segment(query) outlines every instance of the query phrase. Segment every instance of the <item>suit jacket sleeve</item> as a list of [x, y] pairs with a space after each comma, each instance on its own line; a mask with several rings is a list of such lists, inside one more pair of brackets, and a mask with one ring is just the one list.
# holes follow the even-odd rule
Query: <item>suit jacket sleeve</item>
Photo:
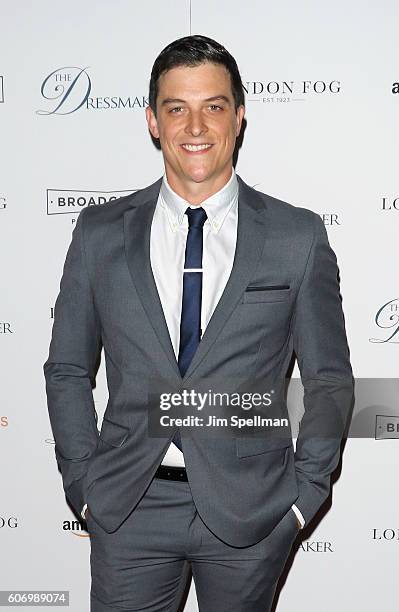
[[326, 230], [320, 217], [315, 213], [313, 241], [297, 298], [293, 321], [293, 343], [304, 389], [304, 402], [305, 412], [300, 424], [295, 453], [295, 466], [299, 492], [299, 496], [295, 503], [299, 508], [307, 523], [312, 518], [330, 492], [330, 476], [339, 462], [341, 442], [352, 407], [353, 397], [353, 379], [340, 294], [336, 256], [329, 244]]
[[95, 367], [101, 351], [101, 332], [99, 319], [95, 307], [86, 265], [84, 247], [84, 223], [88, 209], [83, 209], [80, 213], [72, 234], [72, 239], [67, 253], [60, 285], [60, 290], [55, 305], [53, 327], [48, 359], [43, 366], [46, 384], [47, 401], [50, 420], [55, 442], [55, 455], [62, 474], [64, 490], [74, 509], [80, 513], [86, 498], [86, 473], [89, 459], [96, 449], [99, 437], [97, 427], [97, 414], [95, 410], [92, 391], [95, 377]]

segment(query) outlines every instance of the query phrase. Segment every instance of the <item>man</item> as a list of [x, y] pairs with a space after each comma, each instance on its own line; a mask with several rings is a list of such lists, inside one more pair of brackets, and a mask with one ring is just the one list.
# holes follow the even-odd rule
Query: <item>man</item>
[[[159, 55], [152, 68], [147, 123], [152, 136], [160, 141], [166, 174], [150, 186], [109, 204], [81, 210], [67, 255], [57, 301], [49, 356], [44, 366], [50, 418], [66, 494], [75, 509], [86, 517], [91, 539], [91, 611], [100, 612], [115, 610], [167, 611], [177, 609], [188, 561], [191, 565], [201, 612], [264, 612], [270, 609], [276, 585], [298, 530], [310, 521], [330, 492], [330, 476], [336, 466], [354, 390], [338, 282], [336, 259], [319, 216], [311, 211], [288, 204], [251, 189], [234, 171], [232, 158], [244, 116], [244, 93], [236, 61], [219, 43], [203, 36], [188, 36], [171, 43]], [[285, 377], [294, 349], [305, 391], [305, 409], [294, 455], [291, 435], [200, 436], [176, 427], [163, 436], [150, 435], [151, 392], [157, 387], [168, 393], [181, 393], [219, 379], [242, 390], [242, 381], [278, 381]], [[105, 353], [109, 398], [99, 435], [92, 393], [96, 366], [102, 345]], [[288, 417], [284, 401], [279, 410]]]

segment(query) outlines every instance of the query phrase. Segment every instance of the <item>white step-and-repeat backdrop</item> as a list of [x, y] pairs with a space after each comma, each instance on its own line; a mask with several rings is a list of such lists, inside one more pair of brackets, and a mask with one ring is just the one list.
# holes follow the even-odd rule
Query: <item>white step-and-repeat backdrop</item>
[[[156, 56], [167, 43], [186, 34], [205, 34], [221, 42], [236, 57], [246, 91], [246, 128], [236, 170], [248, 183], [271, 195], [317, 212], [323, 219], [340, 268], [343, 305], [355, 378], [379, 379], [356, 407], [368, 415], [366, 436], [348, 439], [341, 468], [335, 479], [332, 504], [314, 526], [299, 537], [278, 595], [278, 612], [346, 612], [396, 609], [397, 566], [399, 551], [399, 496], [397, 483], [399, 422], [398, 391], [399, 293], [397, 274], [399, 187], [397, 142], [399, 134], [399, 68], [397, 48], [399, 5], [396, 0], [275, 1], [263, 0], [177, 0], [143, 3], [132, 0], [0, 1], [0, 237], [1, 287], [0, 318], [1, 380], [0, 428], [1, 478], [0, 509], [0, 590], [69, 590], [71, 612], [89, 610], [89, 536], [67, 505], [54, 455], [54, 443], [48, 417], [42, 366], [48, 354], [53, 309], [71, 233], [80, 210], [144, 187], [163, 173], [162, 156], [150, 139], [145, 120], [150, 70]], [[103, 362], [94, 394], [100, 424], [108, 396]], [[195, 587], [192, 583], [185, 610], [196, 612]]]

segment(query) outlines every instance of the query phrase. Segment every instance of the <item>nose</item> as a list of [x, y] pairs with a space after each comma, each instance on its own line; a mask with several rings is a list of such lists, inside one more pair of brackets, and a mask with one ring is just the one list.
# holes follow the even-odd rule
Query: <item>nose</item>
[[207, 132], [207, 127], [204, 121], [204, 118], [200, 111], [191, 111], [188, 116], [187, 123], [185, 128], [185, 132], [193, 136], [198, 136], [203, 134]]

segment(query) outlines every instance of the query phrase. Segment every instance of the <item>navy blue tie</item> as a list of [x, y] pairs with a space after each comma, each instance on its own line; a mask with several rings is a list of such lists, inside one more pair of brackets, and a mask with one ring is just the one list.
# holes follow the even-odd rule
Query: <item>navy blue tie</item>
[[[183, 271], [183, 291], [180, 327], [180, 340], [178, 360], [178, 365], [182, 376], [184, 376], [198, 347], [201, 337], [201, 311], [202, 289], [202, 263], [203, 241], [203, 226], [207, 217], [206, 212], [202, 207], [196, 208], [187, 208], [185, 212], [188, 217], [189, 228], [186, 243], [184, 269], [196, 269], [200, 271]], [[173, 438], [173, 442], [182, 450], [180, 432], [178, 431]]]

